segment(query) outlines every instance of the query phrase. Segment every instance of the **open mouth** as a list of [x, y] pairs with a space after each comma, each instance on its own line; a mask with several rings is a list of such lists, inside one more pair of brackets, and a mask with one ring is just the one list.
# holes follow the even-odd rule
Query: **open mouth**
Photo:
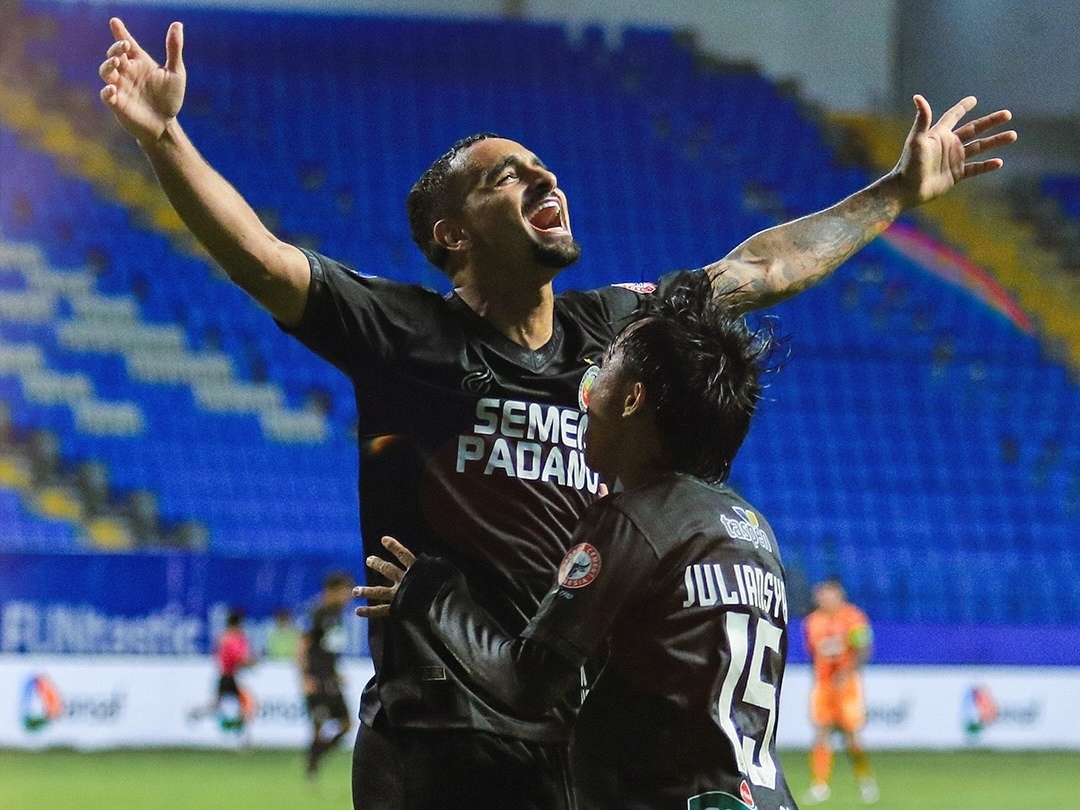
[[552, 197], [548, 197], [528, 218], [529, 223], [536, 229], [540, 231], [552, 231], [564, 228], [562, 216], [562, 208], [560, 202]]

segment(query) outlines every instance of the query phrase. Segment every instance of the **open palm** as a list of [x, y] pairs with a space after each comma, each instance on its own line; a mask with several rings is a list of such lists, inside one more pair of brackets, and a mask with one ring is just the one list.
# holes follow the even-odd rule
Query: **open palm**
[[122, 126], [141, 143], [148, 144], [158, 140], [171, 120], [177, 116], [182, 105], [186, 86], [186, 73], [182, 59], [183, 33], [182, 25], [176, 21], [169, 27], [166, 38], [166, 63], [160, 66], [132, 37], [120, 19], [112, 17], [110, 24], [114, 39], [98, 72], [105, 84], [100, 93], [101, 99], [112, 111]]
[[931, 125], [932, 113], [929, 103], [922, 95], [913, 98], [916, 108], [916, 118], [906, 140], [900, 160], [894, 172], [902, 179], [908, 198], [907, 204], [913, 206], [935, 199], [964, 179], [997, 170], [1004, 164], [1000, 158], [977, 160], [972, 159], [993, 149], [1010, 144], [1016, 140], [1016, 132], [1011, 130], [982, 137], [990, 130], [1012, 119], [1008, 110], [1000, 110], [960, 126], [959, 121], [974, 108], [977, 102], [974, 96], [965, 97], [943, 114], [936, 124]]

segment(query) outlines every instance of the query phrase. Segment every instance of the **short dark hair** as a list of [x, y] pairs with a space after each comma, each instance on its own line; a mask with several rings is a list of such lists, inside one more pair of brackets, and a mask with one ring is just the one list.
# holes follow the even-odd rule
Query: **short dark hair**
[[329, 590], [341, 587], [353, 587], [355, 580], [349, 572], [341, 570], [337, 570], [328, 573], [324, 576], [322, 585], [325, 590]]
[[814, 585], [814, 589], [823, 588], [832, 588], [844, 592], [845, 590], [842, 580], [838, 575], [829, 575], [820, 580]]
[[748, 432], [752, 418], [762, 394], [761, 373], [774, 369], [770, 363], [778, 343], [774, 320], [765, 320], [753, 331], [739, 314], [731, 293], [716, 293], [710, 274], [704, 271], [688, 272], [666, 297], [651, 297], [614, 341], [611, 351], [620, 350], [625, 371], [641, 380], [646, 386], [646, 402], [650, 402], [672, 469], [715, 483], [727, 480], [733, 461]]
[[455, 173], [452, 163], [457, 155], [479, 141], [502, 136], [490, 132], [474, 133], [458, 140], [423, 173], [410, 190], [406, 202], [410, 230], [412, 238], [429, 262], [445, 273], [450, 253], [433, 239], [433, 229], [436, 222], [445, 216], [449, 207], [456, 202], [460, 192], [454, 185]]
[[226, 627], [238, 627], [243, 624], [245, 617], [245, 610], [238, 608], [234, 608], [229, 611], [226, 618]]

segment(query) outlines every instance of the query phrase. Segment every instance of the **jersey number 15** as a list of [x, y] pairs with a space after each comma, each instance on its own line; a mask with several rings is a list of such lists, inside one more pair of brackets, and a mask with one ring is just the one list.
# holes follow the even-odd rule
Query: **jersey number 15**
[[[780, 655], [783, 630], [764, 618], [758, 618], [753, 635], [751, 657], [750, 618], [748, 614], [731, 612], [726, 615], [726, 633], [731, 656], [717, 703], [718, 715], [721, 727], [731, 742], [739, 769], [753, 784], [770, 789], [776, 788], [777, 768], [771, 753], [776, 726], [779, 698], [777, 687], [761, 678], [766, 649]], [[759, 738], [744, 736], [735, 725], [734, 708], [736, 700], [768, 711], [764, 731]], [[736, 697], [736, 691], [745, 671], [747, 680], [740, 699]]]

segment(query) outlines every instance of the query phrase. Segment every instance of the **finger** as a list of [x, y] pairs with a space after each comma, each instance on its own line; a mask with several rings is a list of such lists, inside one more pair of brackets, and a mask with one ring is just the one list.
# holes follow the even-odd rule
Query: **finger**
[[139, 51], [140, 47], [137, 42], [128, 31], [121, 19], [117, 17], [110, 18], [110, 28], [116, 40], [126, 40], [133, 53]]
[[961, 140], [966, 141], [978, 136], [987, 131], [1011, 120], [1012, 116], [1011, 112], [1007, 110], [1001, 110], [996, 112], [972, 121], [957, 129], [955, 133]]
[[388, 605], [380, 605], [376, 606], [364, 606], [355, 608], [355, 615], [366, 618], [382, 618], [389, 617], [390, 613], [390, 609]]
[[982, 161], [979, 161], [965, 164], [964, 169], [964, 179], [982, 175], [1000, 169], [1004, 165], [1004, 161], [999, 158], [993, 158]]
[[110, 84], [102, 88], [99, 94], [102, 101], [107, 105], [111, 106], [115, 103], [117, 95], [117, 88], [113, 85]]
[[389, 551], [404, 565], [406, 569], [411, 568], [415, 562], [416, 558], [411, 551], [394, 538], [390, 536], [384, 536], [382, 539], [382, 545]]
[[128, 40], [118, 40], [111, 44], [106, 53], [106, 57], [118, 57], [127, 52], [129, 45]]
[[957, 103], [942, 115], [938, 122], [937, 126], [947, 129], [951, 131], [961, 119], [971, 111], [976, 106], [977, 100], [975, 96], [968, 96]]
[[927, 100], [920, 94], [913, 95], [913, 102], [916, 108], [916, 116], [912, 128], [913, 133], [928, 131], [932, 118], [932, 110]]
[[972, 141], [965, 144], [965, 157], [970, 158], [1001, 147], [1006, 146], [1016, 141], [1018, 137], [1016, 131], [1010, 130], [1005, 132]]
[[179, 22], [173, 22], [168, 29], [166, 37], [166, 61], [165, 66], [170, 72], [179, 73], [184, 73], [184, 66], [182, 57], [183, 41], [183, 25]]
[[99, 75], [102, 80], [109, 81], [110, 79], [114, 79], [118, 71], [119, 60], [115, 58], [109, 58], [104, 61], [99, 68]]
[[354, 597], [385, 602], [393, 601], [397, 588], [389, 586], [362, 586], [354, 590]]
[[388, 561], [371, 555], [366, 561], [367, 567], [396, 583], [400, 583], [404, 572], [399, 567]]

